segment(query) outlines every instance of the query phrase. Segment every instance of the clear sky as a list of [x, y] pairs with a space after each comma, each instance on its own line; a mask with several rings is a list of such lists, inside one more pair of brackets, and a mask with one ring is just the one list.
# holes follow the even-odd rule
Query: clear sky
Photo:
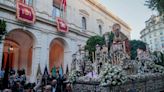
[[149, 19], [152, 14], [154, 14], [156, 13], [147, 8], [148, 7], [143, 4], [145, 4], [145, 0], [99, 0], [102, 4], [106, 6], [111, 12], [123, 20], [128, 24], [129, 24], [132, 29], [131, 36], [132, 39], [140, 39], [140, 35], [139, 33], [145, 26], [145, 21]]

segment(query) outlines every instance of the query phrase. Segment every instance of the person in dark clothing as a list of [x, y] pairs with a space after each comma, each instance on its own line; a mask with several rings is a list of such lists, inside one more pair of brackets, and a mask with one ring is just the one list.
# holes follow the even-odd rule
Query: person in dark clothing
[[58, 92], [57, 87], [57, 80], [53, 79], [55, 80], [52, 80], [51, 84], [52, 88], [52, 92]]
[[57, 92], [61, 92], [61, 88], [62, 82], [61, 75], [60, 77], [59, 71], [57, 71], [56, 75], [57, 85], [57, 89], [56, 87]]
[[62, 91], [65, 92], [66, 92], [67, 79], [67, 77], [65, 73], [62, 78]]

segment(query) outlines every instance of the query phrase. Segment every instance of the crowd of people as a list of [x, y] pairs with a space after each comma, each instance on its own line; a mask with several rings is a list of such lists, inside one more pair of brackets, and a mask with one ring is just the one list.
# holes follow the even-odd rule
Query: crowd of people
[[40, 77], [36, 82], [32, 83], [28, 82], [26, 78], [25, 70], [24, 69], [20, 70], [17, 70], [17, 72], [13, 70], [10, 70], [9, 74], [8, 79], [7, 87], [3, 85], [5, 84], [4, 81], [5, 76], [4, 78], [5, 71], [4, 70], [0, 70], [0, 92], [72, 92], [71, 88], [71, 84], [67, 81], [67, 76], [66, 74], [62, 75], [59, 74], [59, 70], [58, 72], [57, 70], [55, 76], [50, 73], [51, 74], [45, 75], [44, 74], [40, 76]]

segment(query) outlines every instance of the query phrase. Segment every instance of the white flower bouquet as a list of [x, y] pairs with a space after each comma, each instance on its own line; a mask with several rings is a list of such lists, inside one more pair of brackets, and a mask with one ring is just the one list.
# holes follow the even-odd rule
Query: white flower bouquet
[[115, 86], [123, 84], [125, 81], [126, 83], [127, 77], [125, 73], [121, 67], [119, 66], [113, 66], [109, 64], [105, 64], [103, 67], [103, 68], [100, 73], [100, 85], [105, 86], [106, 85], [110, 85]]
[[72, 83], [76, 82], [77, 78], [81, 76], [80, 75], [79, 71], [75, 70], [72, 70], [69, 75], [68, 80]]

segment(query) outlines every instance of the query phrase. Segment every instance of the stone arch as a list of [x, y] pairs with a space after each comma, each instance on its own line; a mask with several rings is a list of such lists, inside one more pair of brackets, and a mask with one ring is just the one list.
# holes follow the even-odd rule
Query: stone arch
[[[10, 68], [12, 68], [16, 70], [19, 69], [25, 69], [27, 75], [29, 76], [31, 75], [32, 65], [33, 48], [36, 41], [36, 38], [35, 37], [30, 31], [17, 28], [18, 29], [14, 29], [10, 31], [9, 32], [5, 38], [4, 40], [4, 44], [3, 44], [4, 46], [3, 51], [2, 68], [5, 68], [7, 60], [9, 59], [10, 65], [9, 64]], [[13, 48], [10, 50], [8, 49]]]
[[60, 38], [54, 38], [51, 42], [49, 48], [50, 48], [49, 51], [49, 70], [51, 71], [54, 66], [55, 66], [58, 70], [61, 65], [64, 70], [64, 64], [65, 62], [64, 61], [65, 57], [64, 59], [65, 53], [66, 52], [68, 51], [68, 45], [66, 41], [64, 39]]

